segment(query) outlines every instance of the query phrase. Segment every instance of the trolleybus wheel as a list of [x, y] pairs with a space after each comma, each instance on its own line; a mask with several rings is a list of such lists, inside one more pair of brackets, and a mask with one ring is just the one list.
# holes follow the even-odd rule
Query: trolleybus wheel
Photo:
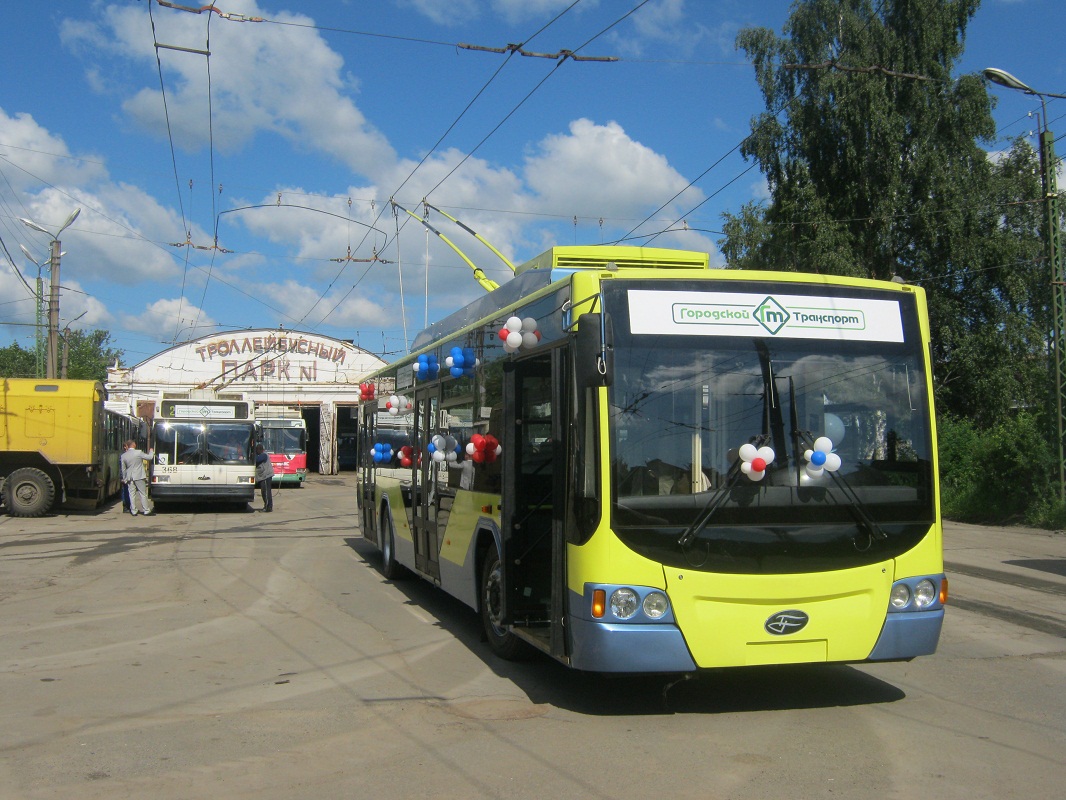
[[21, 468], [13, 471], [3, 484], [3, 499], [10, 515], [18, 517], [39, 517], [51, 510], [55, 497], [55, 487], [50, 477], [42, 471], [34, 468]]
[[381, 525], [382, 547], [382, 574], [386, 579], [393, 580], [401, 578], [405, 572], [404, 568], [395, 558], [395, 544], [393, 524], [389, 513], [385, 511], [382, 515]]
[[496, 655], [506, 660], [522, 660], [530, 654], [530, 648], [500, 624], [503, 594], [502, 563], [494, 546], [486, 554], [482, 570], [480, 614], [484, 631], [491, 648]]

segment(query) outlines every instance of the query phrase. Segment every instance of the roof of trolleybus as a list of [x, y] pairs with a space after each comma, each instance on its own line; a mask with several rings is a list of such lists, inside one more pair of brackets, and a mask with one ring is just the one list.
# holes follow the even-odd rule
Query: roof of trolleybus
[[688, 281], [621, 279], [602, 282], [602, 303], [613, 324], [615, 373], [607, 394], [612, 527], [629, 546], [648, 557], [678, 567], [732, 573], [807, 572], [871, 564], [898, 555], [916, 544], [934, 521], [934, 458], [919, 290], [899, 285], [770, 274], [731, 272], [724, 280]]

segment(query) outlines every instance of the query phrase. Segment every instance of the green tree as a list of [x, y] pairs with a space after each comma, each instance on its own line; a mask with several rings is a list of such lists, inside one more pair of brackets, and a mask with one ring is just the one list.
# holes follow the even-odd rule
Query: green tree
[[107, 368], [122, 360], [123, 352], [112, 347], [111, 334], [107, 331], [96, 329], [91, 331], [71, 330], [64, 333], [68, 363], [67, 370], [67, 377], [73, 379], [85, 379], [107, 381]]
[[[108, 367], [122, 360], [123, 352], [112, 347], [111, 334], [107, 331], [97, 329], [92, 331], [68, 330], [62, 333], [60, 343], [60, 355], [62, 360], [65, 340], [68, 378], [106, 381]], [[37, 378], [35, 350], [20, 347], [17, 341], [5, 348], [0, 348], [0, 377], [14, 377]]]
[[771, 197], [766, 204], [747, 204], [738, 215], [726, 214], [722, 250], [732, 267], [781, 269], [887, 279], [895, 275], [928, 288], [939, 405], [985, 424], [1017, 406], [1042, 407], [1046, 394], [1047, 275], [1040, 278], [1038, 209], [1020, 202], [1037, 198], [1032, 149], [1019, 143], [997, 164], [980, 145], [993, 138], [992, 101], [980, 76], [952, 77], [953, 68], [962, 53], [966, 27], [980, 0], [802, 0], [795, 4], [781, 38], [766, 28], [743, 29], [736, 42], [750, 56], [768, 110], [754, 119], [742, 151], [757, 161], [766, 177]]
[[7, 347], [0, 349], [0, 377], [21, 378], [29, 378], [36, 377], [36, 357], [35, 350], [22, 348], [16, 341]]

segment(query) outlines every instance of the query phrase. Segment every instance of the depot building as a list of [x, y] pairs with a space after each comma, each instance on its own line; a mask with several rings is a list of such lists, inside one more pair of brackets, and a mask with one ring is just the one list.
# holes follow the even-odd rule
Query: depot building
[[335, 475], [338, 471], [338, 442], [355, 432], [359, 385], [363, 377], [387, 362], [347, 341], [312, 333], [279, 329], [261, 329], [218, 333], [174, 346], [130, 368], [109, 368], [106, 385], [110, 407], [129, 405], [130, 413], [151, 420], [163, 392], [183, 393], [203, 389], [245, 394], [255, 403], [257, 416], [271, 416], [283, 409], [296, 409], [306, 422], [308, 434], [307, 459], [308, 471]]

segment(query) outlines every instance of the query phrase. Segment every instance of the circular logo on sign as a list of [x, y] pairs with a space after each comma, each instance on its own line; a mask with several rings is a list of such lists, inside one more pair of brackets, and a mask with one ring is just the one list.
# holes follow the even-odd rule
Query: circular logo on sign
[[776, 635], [785, 635], [797, 632], [806, 626], [809, 621], [809, 616], [804, 612], [797, 609], [777, 612], [766, 620], [764, 627], [769, 633]]

